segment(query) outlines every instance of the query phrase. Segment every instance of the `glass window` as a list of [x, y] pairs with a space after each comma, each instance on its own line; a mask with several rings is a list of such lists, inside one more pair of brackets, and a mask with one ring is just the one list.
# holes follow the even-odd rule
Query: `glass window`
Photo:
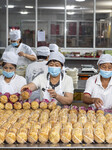
[[[64, 47], [65, 44], [67, 48], [93, 48], [94, 39], [93, 38], [93, 25], [94, 27], [93, 21], [94, 17], [93, 12], [94, 4], [94, 0], [58, 0], [54, 1], [48, 0], [37, 0], [38, 6], [37, 12], [38, 20], [37, 25], [38, 29], [36, 30], [41, 30], [45, 31], [45, 41], [38, 41], [38, 46], [47, 45], [48, 47], [49, 43], [55, 43], [60, 47]], [[35, 4], [36, 0], [7, 0], [9, 5], [8, 8], [8, 18], [9, 32], [11, 28], [20, 29], [22, 33], [22, 42], [32, 47], [35, 47]], [[95, 48], [112, 48], [112, 1], [110, 0], [96, 0], [96, 22], [95, 29], [96, 27], [95, 33], [96, 43]], [[6, 47], [6, 39], [9, 37], [6, 37], [6, 0], [0, 0], [0, 47]], [[65, 2], [67, 2], [66, 5], [66, 38], [64, 36], [65, 30]], [[66, 44], [64, 42], [64, 38], [66, 39]], [[9, 41], [8, 45], [9, 43], [10, 45], [10, 39]]]
[[6, 1], [4, 0], [0, 0], [0, 47], [5, 47], [6, 45]]
[[38, 25], [38, 30], [42, 30], [46, 32], [45, 33], [46, 37], [45, 42], [38, 42], [38, 46], [43, 45], [47, 45], [48, 47], [49, 43], [55, 43], [60, 47], [64, 47], [64, 0], [59, 0], [53, 1], [49, 0], [45, 1], [47, 0], [39, 0], [38, 3], [38, 20], [39, 18]]
[[36, 46], [35, 45], [35, 0], [9, 0], [9, 29], [13, 28], [18, 29], [20, 29], [22, 33], [22, 42], [32, 47]]
[[67, 47], [93, 47], [93, 11], [94, 1], [92, 0], [85, 0], [81, 2], [77, 0], [71, 1], [72, 0], [67, 0], [67, 7], [66, 5], [67, 13]]
[[111, 48], [112, 46], [112, 29], [111, 31], [112, 27], [111, 29], [112, 23], [112, 1], [108, 0], [104, 1], [106, 0], [97, 0], [96, 7], [96, 47], [109, 48]]

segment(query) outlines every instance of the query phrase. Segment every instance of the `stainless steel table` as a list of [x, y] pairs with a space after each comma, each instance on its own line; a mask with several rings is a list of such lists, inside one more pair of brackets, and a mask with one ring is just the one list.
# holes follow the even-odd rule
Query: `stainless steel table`
[[75, 149], [73, 148], [78, 149], [83, 149], [81, 148], [85, 149], [89, 149], [88, 148], [92, 149], [92, 148], [96, 149], [100, 149], [104, 148], [102, 149], [112, 148], [112, 144], [61, 144], [63, 143], [59, 144], [31, 144], [27, 143], [29, 144], [11, 144], [13, 145], [6, 144], [0, 145], [0, 149]]

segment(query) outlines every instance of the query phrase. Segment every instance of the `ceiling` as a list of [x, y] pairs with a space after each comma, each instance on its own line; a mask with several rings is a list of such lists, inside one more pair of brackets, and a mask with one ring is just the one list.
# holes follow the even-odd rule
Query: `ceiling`
[[[52, 12], [57, 13], [61, 13], [63, 12], [64, 14], [64, 0], [38, 0], [38, 6], [40, 11], [46, 13], [50, 13]], [[10, 13], [12, 12], [13, 13], [19, 13], [21, 11], [28, 11], [29, 13], [33, 13], [35, 12], [35, 0], [9, 0], [9, 5], [13, 5], [16, 6], [12, 9], [9, 9]], [[67, 11], [72, 11], [79, 12], [83, 10], [83, 12], [88, 13], [93, 12], [93, 8], [94, 4], [93, 5], [94, 0], [86, 0], [83, 2], [77, 2], [74, 0], [67, 0], [67, 5], [74, 5], [74, 9], [70, 9], [68, 10], [67, 8]], [[97, 14], [98, 12], [101, 13], [112, 13], [112, 0], [96, 0], [96, 4]], [[0, 11], [5, 11], [6, 0], [0, 0]], [[32, 9], [26, 9], [25, 6], [33, 6], [34, 8]], [[58, 10], [60, 11], [57, 11]]]

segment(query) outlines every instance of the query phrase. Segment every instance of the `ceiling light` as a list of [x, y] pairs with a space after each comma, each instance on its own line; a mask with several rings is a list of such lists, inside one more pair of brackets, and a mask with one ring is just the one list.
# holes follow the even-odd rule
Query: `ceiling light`
[[74, 12], [67, 12], [68, 15], [74, 15], [76, 13]]
[[112, 6], [112, 1], [102, 1], [104, 2], [99, 1], [99, 3], [97, 0], [97, 6], [106, 6], [106, 7], [108, 6]]
[[104, 22], [106, 20], [104, 19], [100, 19], [100, 21]]
[[[14, 8], [14, 5], [8, 5], [8, 8]], [[7, 5], [4, 6], [7, 7]]]
[[96, 10], [96, 13], [111, 13], [112, 12], [111, 9], [107, 9], [109, 10]]
[[86, 1], [84, 0], [76, 0], [74, 1], [81, 2]]
[[32, 6], [25, 6], [25, 8], [29, 8], [29, 9], [34, 7]]
[[21, 11], [20, 14], [27, 14], [29, 13], [25, 11]]
[[74, 9], [76, 7], [73, 5], [68, 5], [67, 4], [66, 9]]
[[54, 9], [63, 10], [65, 8], [63, 7], [37, 7], [40, 9]]

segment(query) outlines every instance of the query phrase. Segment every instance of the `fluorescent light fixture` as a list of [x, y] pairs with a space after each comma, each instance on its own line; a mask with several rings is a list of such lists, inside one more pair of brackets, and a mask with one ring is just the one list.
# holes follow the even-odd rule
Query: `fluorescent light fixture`
[[[37, 7], [40, 9], [51, 9], [64, 10], [66, 8], [62, 7]], [[74, 5], [68, 5], [67, 4], [66, 9], [75, 9], [77, 7]], [[26, 7], [25, 6], [25, 8], [26, 8]]]
[[104, 22], [106, 20], [104, 19], [100, 19], [100, 21]]
[[63, 10], [66, 8], [62, 7], [37, 7], [40, 9], [52, 9]]
[[68, 15], [74, 15], [76, 13], [74, 12], [67, 12]]
[[[8, 8], [14, 8], [14, 5], [8, 5]], [[4, 6], [7, 7], [7, 5]]]
[[20, 14], [28, 14], [28, 12], [26, 11], [21, 11]]
[[96, 13], [111, 13], [112, 12], [111, 9], [107, 9], [109, 10], [96, 10]]
[[76, 0], [74, 1], [81, 2], [86, 1], [84, 0]]
[[89, 10], [91, 8], [81, 7], [79, 8], [82, 10]]
[[107, 6], [105, 7], [109, 6], [112, 6], [112, 1], [105, 1], [101, 2], [103, 1], [98, 1], [97, 4], [97, 6]]
[[29, 8], [29, 9], [34, 7], [32, 6], [25, 6], [25, 8]]
[[67, 4], [66, 9], [74, 9], [75, 7], [75, 5], [68, 5]]

